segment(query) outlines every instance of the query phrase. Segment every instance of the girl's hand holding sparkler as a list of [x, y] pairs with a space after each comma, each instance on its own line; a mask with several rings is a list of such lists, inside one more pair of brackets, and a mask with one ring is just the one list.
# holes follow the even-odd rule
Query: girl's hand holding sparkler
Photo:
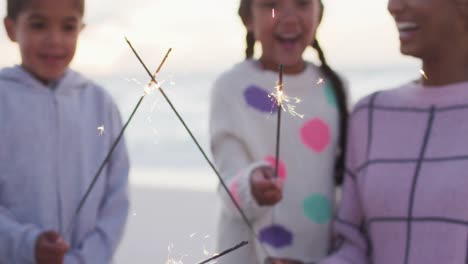
[[65, 242], [57, 232], [53, 231], [46, 231], [39, 235], [36, 243], [35, 250], [35, 254], [36, 260], [38, 264], [63, 264], [65, 255], [69, 249], [69, 245]]
[[275, 173], [273, 167], [259, 167], [253, 171], [250, 177], [252, 195], [260, 206], [271, 206], [277, 204], [282, 198], [283, 193], [282, 190], [282, 182], [275, 177]]
[[265, 262], [267, 264], [302, 264], [304, 263], [299, 261], [287, 259], [270, 259]]

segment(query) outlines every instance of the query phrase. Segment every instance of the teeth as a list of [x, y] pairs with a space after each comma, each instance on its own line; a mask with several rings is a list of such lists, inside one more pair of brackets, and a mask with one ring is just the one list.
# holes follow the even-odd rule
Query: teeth
[[289, 40], [293, 40], [297, 38], [298, 38], [299, 34], [279, 34], [278, 36], [283, 39]]
[[398, 22], [397, 25], [398, 29], [401, 30], [412, 30], [417, 29], [418, 25], [416, 23], [410, 22]]

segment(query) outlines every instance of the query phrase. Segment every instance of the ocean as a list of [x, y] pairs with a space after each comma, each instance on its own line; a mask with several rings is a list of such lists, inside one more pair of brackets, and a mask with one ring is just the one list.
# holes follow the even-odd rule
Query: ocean
[[[127, 129], [125, 136], [130, 155], [133, 172], [130, 179], [132, 184], [144, 186], [163, 186], [200, 189], [209, 189], [216, 185], [217, 180], [203, 157], [173, 112], [159, 92], [155, 92], [147, 95]], [[159, 79], [164, 90], [203, 148], [210, 156], [209, 149], [208, 126], [210, 91], [218, 73], [189, 74], [183, 73], [179, 75], [175, 73], [167, 74], [162, 73]], [[339, 69], [339, 73], [345, 80], [348, 85], [350, 100], [353, 104], [361, 98], [375, 91], [392, 88], [420, 77], [419, 68], [412, 66], [378, 66], [380, 67], [354, 69], [350, 68]], [[148, 79], [144, 74], [140, 76], [117, 76], [95, 77], [94, 79], [111, 93], [120, 109], [123, 121], [127, 120], [130, 114], [143, 92], [144, 87]], [[154, 174], [148, 173], [151, 170]]]

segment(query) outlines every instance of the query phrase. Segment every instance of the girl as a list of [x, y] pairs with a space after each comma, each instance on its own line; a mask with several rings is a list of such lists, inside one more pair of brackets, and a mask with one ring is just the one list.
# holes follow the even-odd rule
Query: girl
[[[227, 248], [243, 240], [250, 239], [250, 248], [244, 249], [223, 259], [224, 263], [262, 263], [269, 262], [300, 263], [312, 263], [323, 257], [328, 251], [330, 238], [329, 227], [334, 201], [334, 185], [340, 181], [340, 169], [343, 157], [344, 135], [347, 113], [345, 94], [340, 80], [327, 64], [315, 36], [322, 16], [323, 6], [319, 0], [241, 0], [239, 14], [247, 30], [247, 41], [246, 60], [236, 65], [217, 80], [212, 94], [210, 127], [212, 152], [216, 163], [236, 200], [253, 226], [254, 232], [245, 224], [222, 189], [223, 206], [220, 219], [218, 245], [220, 249]], [[295, 111], [305, 118], [283, 114], [279, 163], [279, 183], [274, 178], [273, 173], [275, 161], [276, 118], [277, 108], [268, 95], [272, 92], [278, 77], [277, 69], [280, 64], [284, 65], [284, 90], [289, 96], [301, 98], [304, 103], [297, 104]], [[312, 46], [317, 50], [322, 64], [318, 67], [302, 58], [307, 46]], [[262, 54], [259, 60], [252, 58], [256, 40], [261, 44]], [[325, 78], [325, 85], [321, 84], [321, 78]]]
[[[129, 203], [127, 195], [129, 163], [125, 144], [122, 140], [117, 146], [80, 213], [73, 228], [68, 232], [77, 207], [101, 162], [122, 128], [119, 112], [112, 99], [104, 89], [69, 67], [75, 53], [83, 23], [85, 0], [7, 0], [7, 17], [3, 19], [8, 37], [17, 44], [21, 55], [21, 65], [0, 69], [0, 153], [0, 263], [36, 263], [41, 264], [110, 263], [123, 233], [128, 213]], [[96, 130], [97, 126], [105, 126], [107, 132], [100, 136]]]
[[468, 137], [468, 0], [389, 0], [388, 9], [395, 19], [400, 38], [401, 52], [421, 59], [425, 74], [421, 80], [406, 84], [396, 89], [374, 94], [362, 100], [355, 108], [350, 123], [347, 168], [342, 202], [335, 224], [336, 234], [343, 239], [339, 250], [320, 264], [356, 263], [397, 264], [468, 263], [468, 210], [467, 206], [468, 194]]

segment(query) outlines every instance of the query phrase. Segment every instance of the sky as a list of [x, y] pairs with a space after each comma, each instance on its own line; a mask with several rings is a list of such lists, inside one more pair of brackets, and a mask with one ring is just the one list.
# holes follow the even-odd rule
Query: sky
[[[238, 0], [97, 0], [87, 1], [85, 17], [86, 28], [81, 34], [77, 53], [71, 67], [91, 76], [122, 75], [131, 75], [142, 71], [126, 43], [124, 37], [129, 39], [145, 59], [150, 67], [155, 69], [169, 47], [174, 49], [165, 67], [168, 71], [191, 73], [218, 72], [243, 59], [245, 46], [244, 41], [245, 30], [237, 14]], [[398, 39], [394, 24], [386, 8], [387, 0], [324, 0], [325, 14], [318, 33], [318, 37], [331, 65], [337, 65], [342, 68], [367, 68], [371, 67], [415, 65], [416, 60], [399, 55]], [[16, 44], [9, 41], [2, 26], [0, 33], [0, 68], [21, 62]], [[315, 59], [317, 55], [311, 50], [306, 52], [306, 58]], [[0, 16], [4, 17], [6, 8], [4, 4], [0, 9]]]

